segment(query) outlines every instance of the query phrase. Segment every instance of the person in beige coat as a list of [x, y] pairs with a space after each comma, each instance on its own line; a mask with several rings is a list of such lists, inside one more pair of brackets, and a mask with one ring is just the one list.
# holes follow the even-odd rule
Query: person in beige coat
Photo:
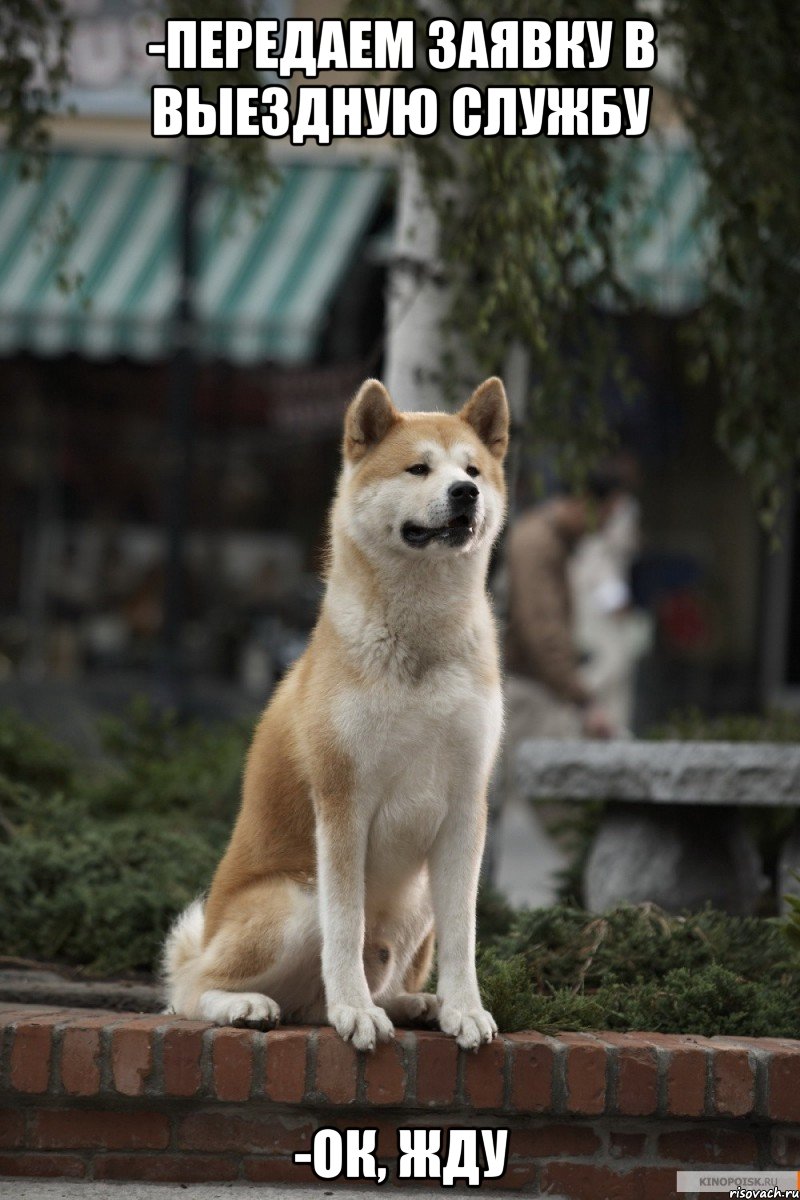
[[523, 737], [611, 737], [616, 731], [610, 717], [594, 697], [581, 674], [576, 645], [569, 561], [584, 536], [592, 529], [604, 526], [623, 494], [621, 484], [612, 472], [593, 475], [586, 495], [561, 494], [525, 512], [511, 528], [507, 548], [508, 625], [505, 646], [507, 677], [507, 744], [514, 742], [517, 724]]

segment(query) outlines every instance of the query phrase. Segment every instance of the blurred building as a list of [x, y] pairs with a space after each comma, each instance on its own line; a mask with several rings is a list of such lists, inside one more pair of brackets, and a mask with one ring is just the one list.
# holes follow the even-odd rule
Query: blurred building
[[[385, 149], [279, 149], [270, 157], [279, 174], [262, 199], [244, 197], [217, 176], [188, 167], [175, 143], [151, 139], [148, 88], [161, 74], [143, 47], [159, 31], [141, 4], [122, 5], [112, 0], [68, 0], [74, 24], [70, 56], [71, 82], [52, 128], [53, 148], [42, 173], [23, 179], [12, 156], [4, 155], [0, 177], [0, 443], [4, 447], [0, 502], [6, 516], [0, 537], [0, 662], [10, 671], [74, 674], [96, 665], [148, 668], [158, 656], [170, 564], [164, 529], [175, 516], [175, 456], [191, 445], [181, 537], [186, 576], [180, 616], [187, 668], [241, 678], [262, 692], [269, 686], [275, 638], [286, 643], [313, 621], [323, 517], [335, 479], [343, 408], [367, 369], [375, 370], [380, 360], [385, 268], [378, 253], [391, 219], [391, 172]], [[176, 385], [188, 418], [175, 430]], [[265, 7], [270, 15], [284, 16], [285, 3]]]
[[[143, 52], [149, 35], [142, 7], [110, 0], [68, 0], [75, 19], [70, 86], [53, 127], [53, 152], [41, 177], [23, 180], [6, 154], [0, 176], [0, 508], [0, 668], [74, 676], [95, 668], [150, 669], [158, 656], [170, 564], [164, 530], [174, 518], [177, 433], [191, 443], [191, 470], [187, 472], [181, 640], [187, 669], [236, 680], [262, 695], [313, 619], [324, 516], [335, 478], [342, 409], [362, 376], [381, 371], [387, 255], [393, 220], [394, 147], [374, 140], [271, 151], [281, 177], [258, 209], [210, 174], [190, 180], [178, 144], [150, 139], [148, 87], [160, 70]], [[634, 313], [609, 315], [642, 386], [638, 400], [627, 405], [610, 389], [608, 409], [641, 466], [644, 543], [634, 574], [634, 595], [656, 615], [656, 638], [639, 704], [639, 727], [679, 704], [741, 709], [800, 686], [800, 554], [788, 526], [781, 556], [769, 560], [743, 484], [713, 443], [714, 381], [693, 387], [684, 369], [690, 353], [683, 339], [703, 298], [703, 267], [709, 236], [698, 219], [703, 186], [687, 137], [660, 87], [650, 134], [620, 148], [620, 168], [641, 181], [636, 212], [618, 231], [625, 275], [636, 302]], [[291, 16], [339, 16], [337, 0], [295, 0]], [[186, 200], [193, 205], [190, 306], [181, 310], [187, 268]], [[176, 380], [189, 381], [188, 422], [175, 431]], [[271, 14], [288, 16], [291, 0], [272, 0]]]

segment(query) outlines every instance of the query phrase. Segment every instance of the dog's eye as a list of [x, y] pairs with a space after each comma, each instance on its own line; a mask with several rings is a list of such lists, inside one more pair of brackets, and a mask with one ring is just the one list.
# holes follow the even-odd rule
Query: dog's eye
[[424, 463], [418, 463], [406, 468], [407, 473], [419, 476], [427, 476], [430, 472], [430, 467]]
[[480, 475], [480, 471], [475, 465], [469, 465], [465, 468], [467, 473], [470, 477], [474, 478]]

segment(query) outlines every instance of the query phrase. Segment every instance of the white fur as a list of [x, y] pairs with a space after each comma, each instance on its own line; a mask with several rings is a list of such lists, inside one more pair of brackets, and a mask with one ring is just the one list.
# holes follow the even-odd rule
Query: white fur
[[[170, 930], [165, 943], [162, 959], [162, 973], [166, 979], [179, 979], [188, 967], [197, 960], [202, 950], [204, 922], [202, 899], [196, 899], [177, 917]], [[176, 1006], [176, 1012], [181, 1010]]]
[[232, 992], [217, 990], [208, 990], [200, 996], [200, 1012], [203, 1019], [219, 1024], [251, 1024], [275, 1026], [280, 1018], [280, 1009], [276, 1002], [262, 993]]

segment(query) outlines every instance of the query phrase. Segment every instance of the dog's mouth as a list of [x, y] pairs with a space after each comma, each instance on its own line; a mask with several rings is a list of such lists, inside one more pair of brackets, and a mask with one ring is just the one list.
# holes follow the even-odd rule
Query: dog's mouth
[[451, 518], [445, 525], [434, 527], [421, 526], [412, 522], [405, 522], [401, 529], [401, 535], [404, 541], [412, 547], [421, 548], [434, 541], [454, 546], [462, 546], [475, 534], [477, 527], [475, 515], [461, 514]]

